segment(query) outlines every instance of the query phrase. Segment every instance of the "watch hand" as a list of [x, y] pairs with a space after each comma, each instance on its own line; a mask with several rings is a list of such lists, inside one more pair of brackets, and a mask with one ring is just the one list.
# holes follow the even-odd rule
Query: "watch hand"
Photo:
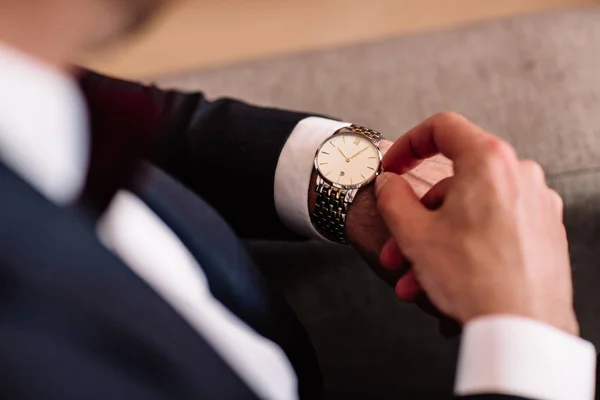
[[343, 152], [339, 147], [338, 149], [339, 151], [345, 159], [347, 163], [348, 162], [351, 160], [343, 153]]
[[368, 149], [370, 147], [367, 147], [363, 149], [351, 157], [349, 158], [352, 159], [353, 159]]

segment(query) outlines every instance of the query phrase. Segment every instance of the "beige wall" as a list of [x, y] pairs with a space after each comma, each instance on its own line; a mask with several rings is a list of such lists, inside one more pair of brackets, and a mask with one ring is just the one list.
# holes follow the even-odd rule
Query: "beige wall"
[[85, 63], [99, 70], [122, 76], [136, 78], [168, 73], [200, 67], [216, 66], [242, 60], [252, 59], [286, 53], [353, 43], [404, 33], [434, 29], [468, 23], [474, 21], [562, 6], [588, 4], [591, 0], [184, 0], [159, 19], [149, 31], [129, 43], [102, 54], [88, 57]]

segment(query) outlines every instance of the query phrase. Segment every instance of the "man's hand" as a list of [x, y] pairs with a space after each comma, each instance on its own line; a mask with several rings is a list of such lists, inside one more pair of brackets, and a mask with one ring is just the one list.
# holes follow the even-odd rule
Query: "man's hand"
[[[383, 268], [379, 260], [380, 253], [384, 245], [390, 238], [390, 234], [378, 211], [372, 185], [364, 189], [360, 190], [349, 210], [346, 223], [346, 234], [350, 242], [372, 268], [377, 275], [392, 286], [394, 286], [404, 271], [399, 269]], [[443, 156], [439, 155], [425, 161], [420, 165], [403, 176], [417, 194], [421, 196], [428, 192], [436, 183], [452, 175], [452, 163]], [[316, 197], [314, 190], [315, 175], [312, 176], [309, 200], [312, 213]], [[382, 141], [380, 145], [383, 156], [394, 143], [389, 141]]]
[[[512, 147], [503, 141], [485, 132], [459, 115], [445, 113], [431, 118], [402, 137], [388, 152], [386, 162], [387, 172], [378, 178], [375, 189], [379, 209], [395, 240], [396, 250], [387, 244], [387, 252], [400, 251], [412, 264], [412, 270], [398, 282], [397, 292], [418, 282], [438, 309], [463, 324], [479, 316], [495, 314], [509, 314], [525, 316], [553, 325], [572, 334], [578, 334], [578, 326], [573, 309], [571, 274], [566, 234], [562, 219], [562, 201], [557, 193], [547, 187], [541, 166], [531, 161], [518, 159]], [[440, 151], [454, 162], [455, 176], [439, 183], [421, 200], [399, 175]]]

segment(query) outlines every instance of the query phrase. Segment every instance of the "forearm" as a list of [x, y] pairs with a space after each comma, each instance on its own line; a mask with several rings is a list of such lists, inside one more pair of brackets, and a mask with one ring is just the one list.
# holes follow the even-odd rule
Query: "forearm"
[[[101, 138], [103, 133], [112, 130], [145, 137], [145, 145], [155, 150], [147, 153], [147, 158], [201, 196], [220, 212], [240, 236], [284, 239], [319, 236], [312, 227], [309, 216], [314, 203], [314, 179], [311, 175], [314, 153], [320, 142], [346, 124], [322, 118], [307, 118], [308, 114], [252, 106], [239, 101], [228, 99], [209, 101], [200, 93], [186, 93], [114, 79], [84, 70], [79, 81], [88, 101], [94, 138]], [[359, 249], [366, 247], [362, 238], [365, 234], [379, 243], [387, 233], [377, 213], [371, 190], [367, 188], [360, 193], [350, 211], [348, 237]], [[368, 255], [374, 262], [377, 256], [373, 246], [369, 246]], [[391, 142], [383, 142], [383, 150]]]
[[[185, 108], [197, 110], [186, 118], [186, 128], [167, 129], [165, 140], [166, 145], [155, 160], [164, 169], [200, 195], [221, 213], [239, 235], [243, 237], [278, 238], [289, 238], [293, 235], [281, 222], [276, 211], [274, 200], [275, 173], [282, 149], [295, 126], [306, 115], [271, 109], [254, 107], [234, 100], [219, 100], [208, 105], [190, 104], [189, 100]], [[179, 118], [179, 111], [173, 110], [169, 113]], [[187, 96], [178, 93], [176, 97]]]
[[162, 90], [155, 87], [123, 81], [84, 71], [81, 75], [81, 86], [88, 100], [94, 137], [102, 137], [103, 132], [117, 128], [121, 131], [126, 126], [126, 134], [144, 135], [145, 143], [153, 148], [147, 155], [150, 160], [200, 195], [218, 210], [239, 234], [246, 237], [279, 238], [295, 237], [293, 233], [281, 222], [275, 207], [273, 193], [275, 173], [281, 151], [298, 122], [305, 118], [306, 114], [253, 106], [230, 99], [207, 101], [202, 94]]

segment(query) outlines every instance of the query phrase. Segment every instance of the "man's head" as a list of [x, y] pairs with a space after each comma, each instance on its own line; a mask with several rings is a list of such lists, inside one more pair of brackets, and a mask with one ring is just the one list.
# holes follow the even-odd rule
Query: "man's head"
[[119, 30], [115, 31], [114, 39], [122, 35], [135, 32], [142, 27], [165, 5], [174, 0], [97, 0], [112, 3], [107, 6], [114, 8], [116, 13], [121, 16], [122, 25]]
[[141, 28], [165, 5], [176, 0], [0, 0], [0, 43], [5, 43], [27, 53], [55, 64], [63, 65], [72, 61], [84, 51], [109, 44]]

